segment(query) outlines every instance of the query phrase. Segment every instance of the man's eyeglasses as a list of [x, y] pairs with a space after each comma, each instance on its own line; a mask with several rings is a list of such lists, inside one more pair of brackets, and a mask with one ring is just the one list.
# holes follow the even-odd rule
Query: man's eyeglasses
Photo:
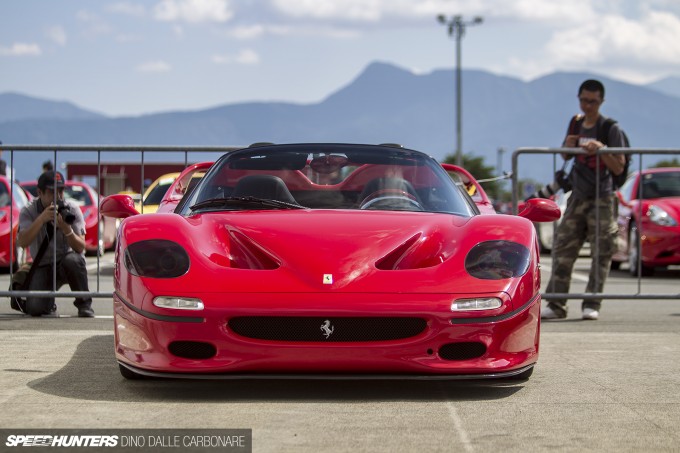
[[580, 97], [579, 98], [580, 103], [588, 105], [592, 105], [599, 104], [601, 101], [598, 99], [591, 99]]

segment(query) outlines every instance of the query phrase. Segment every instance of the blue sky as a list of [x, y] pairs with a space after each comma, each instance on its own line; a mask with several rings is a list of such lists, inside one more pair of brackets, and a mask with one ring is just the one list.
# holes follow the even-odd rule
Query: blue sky
[[66, 100], [88, 109], [115, 116], [144, 114], [170, 110], [193, 110], [235, 102], [258, 101], [317, 102], [353, 80], [371, 61], [389, 62], [419, 74], [455, 66], [455, 43], [435, 16], [460, 14], [467, 19], [482, 15], [484, 23], [468, 28], [463, 43], [463, 66], [529, 80], [554, 71], [587, 71], [634, 83], [646, 83], [669, 76], [680, 76], [680, 3], [676, 0], [557, 0], [94, 0], [1, 0], [0, 5], [0, 92], [14, 92], [55, 100]]

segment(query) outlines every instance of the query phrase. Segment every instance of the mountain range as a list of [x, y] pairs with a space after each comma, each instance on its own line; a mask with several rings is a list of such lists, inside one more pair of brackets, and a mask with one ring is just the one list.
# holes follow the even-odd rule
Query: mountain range
[[[455, 76], [453, 70], [436, 70], [427, 74], [416, 74], [391, 64], [377, 62], [369, 65], [353, 80], [318, 103], [304, 104], [277, 102], [256, 102], [229, 104], [200, 110], [167, 112], [135, 116], [111, 117], [64, 102], [46, 100], [15, 93], [0, 93], [0, 139], [6, 144], [79, 144], [237, 146], [266, 141], [279, 143], [312, 142], [399, 143], [406, 147], [425, 151], [441, 161], [455, 150]], [[463, 149], [465, 153], [484, 157], [487, 165], [496, 166], [500, 157], [501, 170], [509, 170], [512, 151], [519, 147], [556, 147], [562, 142], [571, 115], [578, 113], [577, 91], [581, 82], [588, 78], [597, 78], [605, 84], [607, 94], [601, 112], [616, 119], [629, 136], [632, 147], [679, 148], [680, 130], [676, 124], [680, 114], [680, 78], [669, 78], [647, 85], [634, 85], [594, 74], [558, 72], [528, 81], [477, 70], [462, 70]], [[550, 175], [540, 158], [520, 159], [520, 174], [540, 181]], [[23, 169], [24, 165], [35, 165], [35, 156], [24, 162], [21, 154], [15, 153], [15, 165], [18, 179], [35, 177], [32, 168]], [[645, 157], [644, 163], [652, 162], [653, 157]], [[61, 156], [66, 160], [81, 157]]]

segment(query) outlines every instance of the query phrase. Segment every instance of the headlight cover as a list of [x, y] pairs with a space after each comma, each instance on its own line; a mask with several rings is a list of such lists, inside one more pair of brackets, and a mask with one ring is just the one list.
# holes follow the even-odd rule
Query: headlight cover
[[524, 275], [528, 270], [530, 263], [530, 252], [528, 248], [518, 243], [501, 240], [496, 240], [479, 243], [470, 250], [465, 259], [465, 269], [472, 276], [481, 279], [490, 280], [494, 280], [518, 277]]
[[188, 272], [190, 265], [190, 260], [186, 251], [178, 244], [172, 241], [166, 240], [147, 240], [134, 243], [127, 247], [124, 254], [124, 262], [128, 271], [135, 276], [157, 278], [173, 278], [181, 276]]
[[660, 207], [655, 205], [650, 205], [648, 209], [647, 214], [650, 220], [654, 223], [661, 226], [677, 226], [678, 222], [666, 211]]

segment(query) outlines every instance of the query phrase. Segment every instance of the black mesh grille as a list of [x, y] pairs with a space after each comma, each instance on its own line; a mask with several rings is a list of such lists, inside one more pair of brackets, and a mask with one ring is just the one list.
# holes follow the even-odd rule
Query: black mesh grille
[[177, 341], [170, 343], [168, 349], [173, 355], [184, 358], [193, 359], [208, 359], [216, 355], [216, 347], [209, 343], [192, 341]]
[[457, 361], [464, 360], [468, 360], [480, 357], [486, 353], [486, 347], [483, 343], [477, 342], [461, 342], [459, 343], [451, 343], [443, 345], [439, 350], [439, 356], [445, 360], [453, 360]]
[[237, 317], [229, 320], [228, 326], [232, 331], [240, 336], [257, 339], [278, 341], [329, 342], [351, 342], [395, 340], [412, 337], [424, 331], [427, 324], [425, 320], [420, 318], [391, 317], [279, 317]]

